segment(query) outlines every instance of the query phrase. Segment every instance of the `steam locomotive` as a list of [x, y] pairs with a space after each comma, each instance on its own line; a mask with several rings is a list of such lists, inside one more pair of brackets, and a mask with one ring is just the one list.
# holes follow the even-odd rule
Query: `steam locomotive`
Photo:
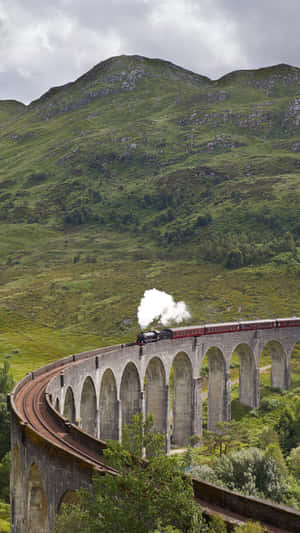
[[176, 339], [190, 337], [199, 337], [204, 335], [208, 335], [222, 333], [231, 333], [241, 331], [271, 329], [289, 327], [300, 327], [300, 318], [296, 317], [287, 318], [268, 320], [246, 321], [224, 323], [216, 324], [192, 326], [177, 328], [167, 328], [159, 331], [155, 330], [140, 333], [137, 337], [136, 344], [141, 346], [142, 345], [167, 339]]

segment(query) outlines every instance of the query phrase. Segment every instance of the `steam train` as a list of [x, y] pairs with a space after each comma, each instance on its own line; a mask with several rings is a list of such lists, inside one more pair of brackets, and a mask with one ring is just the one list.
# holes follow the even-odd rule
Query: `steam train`
[[231, 333], [240, 331], [257, 330], [290, 327], [300, 327], [300, 318], [296, 317], [284, 318], [269, 320], [245, 321], [215, 324], [191, 326], [176, 328], [167, 328], [159, 331], [155, 330], [140, 333], [137, 337], [136, 344], [138, 345], [142, 345], [167, 339], [175, 339], [191, 337], [199, 337], [205, 335], [224, 333]]

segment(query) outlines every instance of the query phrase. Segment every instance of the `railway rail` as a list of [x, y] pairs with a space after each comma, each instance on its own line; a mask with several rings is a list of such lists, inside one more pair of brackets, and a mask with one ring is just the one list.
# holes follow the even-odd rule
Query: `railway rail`
[[[99, 440], [83, 431], [77, 425], [72, 424], [55, 410], [46, 390], [49, 382], [52, 378], [72, 365], [79, 364], [82, 359], [102, 352], [96, 349], [96, 351], [69, 357], [31, 373], [18, 383], [10, 396], [10, 406], [20, 425], [33, 432], [37, 437], [56, 449], [72, 456], [81, 462], [102, 474], [108, 473], [114, 475], [118, 475], [117, 471], [105, 464], [103, 456], [103, 450], [106, 446], [105, 442]], [[207, 514], [218, 514], [230, 524], [241, 524], [251, 520], [259, 520], [259, 513], [255, 512], [259, 507], [264, 509], [264, 514], [270, 515], [270, 520], [263, 523], [266, 530], [274, 533], [293, 532], [300, 531], [300, 513], [286, 507], [274, 505], [264, 501], [246, 497], [201, 481], [193, 479], [195, 501], [199, 503]], [[277, 520], [276, 516], [286, 517], [292, 525], [287, 528], [281, 526], [284, 520]], [[108, 347], [106, 352], [115, 348]]]
[[[92, 466], [102, 473], [107, 473], [118, 474], [115, 470], [105, 464], [104, 460], [99, 455], [105, 444], [99, 441], [99, 453], [92, 449], [81, 440], [80, 442], [74, 438], [74, 434], [69, 431], [70, 428], [68, 423], [63, 423], [50, 412], [47, 400], [46, 389], [49, 380], [58, 372], [54, 370], [29, 381], [21, 390], [15, 400], [15, 405], [24, 423], [29, 425], [35, 432], [53, 445], [58, 447], [73, 455], [79, 459], [86, 461]], [[60, 367], [60, 371], [64, 369], [72, 363]]]

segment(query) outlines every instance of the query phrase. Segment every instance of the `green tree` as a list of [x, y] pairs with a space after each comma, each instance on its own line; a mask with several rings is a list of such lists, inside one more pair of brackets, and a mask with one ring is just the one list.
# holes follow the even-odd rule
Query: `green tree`
[[[194, 503], [191, 479], [183, 475], [183, 470], [176, 459], [164, 455], [164, 437], [152, 431], [152, 418], [147, 418], [145, 422], [140, 415], [136, 415], [130, 425], [123, 431], [123, 444], [111, 440], [104, 453], [106, 461], [119, 472], [119, 476], [107, 474], [101, 476], [95, 475], [93, 481], [93, 492], [81, 491], [81, 503], [86, 514], [85, 522], [88, 533], [134, 533], [160, 531], [170, 531], [174, 528], [182, 532], [201, 532], [201, 516], [198, 506]], [[141, 453], [146, 450], [148, 461], [141, 460]], [[60, 533], [67, 533], [68, 529], [54, 530]], [[64, 524], [61, 517], [60, 528]], [[65, 514], [65, 524], [67, 518]]]
[[55, 527], [52, 533], [89, 533], [90, 529], [87, 521], [88, 517], [87, 512], [82, 509], [80, 505], [68, 504], [70, 505], [63, 504], [57, 517]]
[[7, 503], [9, 503], [9, 482], [10, 470], [11, 456], [9, 451], [3, 458], [1, 462], [0, 463], [0, 499], [6, 502]]
[[294, 476], [299, 482], [300, 480], [300, 445], [292, 450], [287, 460], [288, 465], [290, 470]]
[[278, 435], [271, 426], [265, 426], [262, 431], [259, 432], [259, 439], [258, 437], [259, 443], [259, 447], [263, 449], [266, 449], [269, 445], [274, 443], [279, 445], [279, 439]]
[[10, 369], [10, 365], [8, 361], [4, 359], [3, 367], [1, 368], [0, 366], [0, 394], [6, 394], [10, 392], [13, 387], [14, 383], [13, 377], [11, 375], [9, 371]]
[[286, 249], [291, 252], [294, 253], [296, 252], [296, 244], [293, 236], [291, 232], [290, 233], [289, 231], [285, 233], [284, 238], [286, 245]]
[[236, 268], [240, 268], [244, 263], [244, 257], [242, 251], [238, 248], [234, 248], [228, 252], [227, 257], [226, 255], [225, 266], [228, 268], [232, 268], [232, 269]]
[[274, 427], [278, 434], [281, 447], [285, 455], [289, 453], [291, 449], [297, 445], [297, 438], [295, 426], [296, 420], [295, 414], [292, 408], [287, 405], [282, 411], [277, 423]]
[[221, 517], [214, 515], [210, 517], [208, 523], [209, 527], [209, 531], [212, 533], [227, 533], [227, 529], [226, 525], [224, 521]]
[[10, 448], [10, 421], [9, 414], [7, 408], [6, 399], [5, 395], [0, 395], [0, 461]]
[[10, 448], [10, 421], [6, 398], [7, 394], [13, 387], [14, 382], [12, 377], [9, 371], [10, 367], [9, 362], [5, 360], [2, 367], [0, 367], [0, 461], [9, 450]]
[[172, 526], [168, 526], [164, 527], [158, 526], [153, 533], [182, 533], [181, 531], [177, 529]]
[[267, 456], [265, 457], [272, 457], [275, 462], [278, 470], [283, 478], [287, 478], [287, 468], [284, 457], [282, 453], [281, 449], [278, 443], [274, 442], [275, 443], [270, 443], [267, 447], [265, 455]]
[[247, 435], [245, 429], [238, 421], [233, 421], [228, 422], [219, 421], [216, 425], [216, 432], [206, 431], [204, 434], [204, 441], [205, 445], [216, 452], [221, 456], [224, 454], [226, 455], [229, 451], [235, 448], [239, 448], [242, 442], [246, 441]]

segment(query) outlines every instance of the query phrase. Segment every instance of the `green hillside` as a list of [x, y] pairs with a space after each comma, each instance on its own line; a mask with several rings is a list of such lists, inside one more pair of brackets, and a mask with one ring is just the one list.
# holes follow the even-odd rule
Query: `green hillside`
[[282, 65], [251, 71], [236, 71], [215, 82], [165, 61], [135, 56], [121, 56], [103, 62], [74, 82], [51, 90], [28, 106], [12, 101], [0, 101], [0, 238], [0, 352], [11, 357], [17, 375], [59, 355], [109, 342], [133, 339], [138, 329], [135, 310], [145, 289], [156, 287], [173, 294], [176, 299], [185, 299], [192, 312], [192, 322], [299, 314], [300, 244], [300, 68]]

